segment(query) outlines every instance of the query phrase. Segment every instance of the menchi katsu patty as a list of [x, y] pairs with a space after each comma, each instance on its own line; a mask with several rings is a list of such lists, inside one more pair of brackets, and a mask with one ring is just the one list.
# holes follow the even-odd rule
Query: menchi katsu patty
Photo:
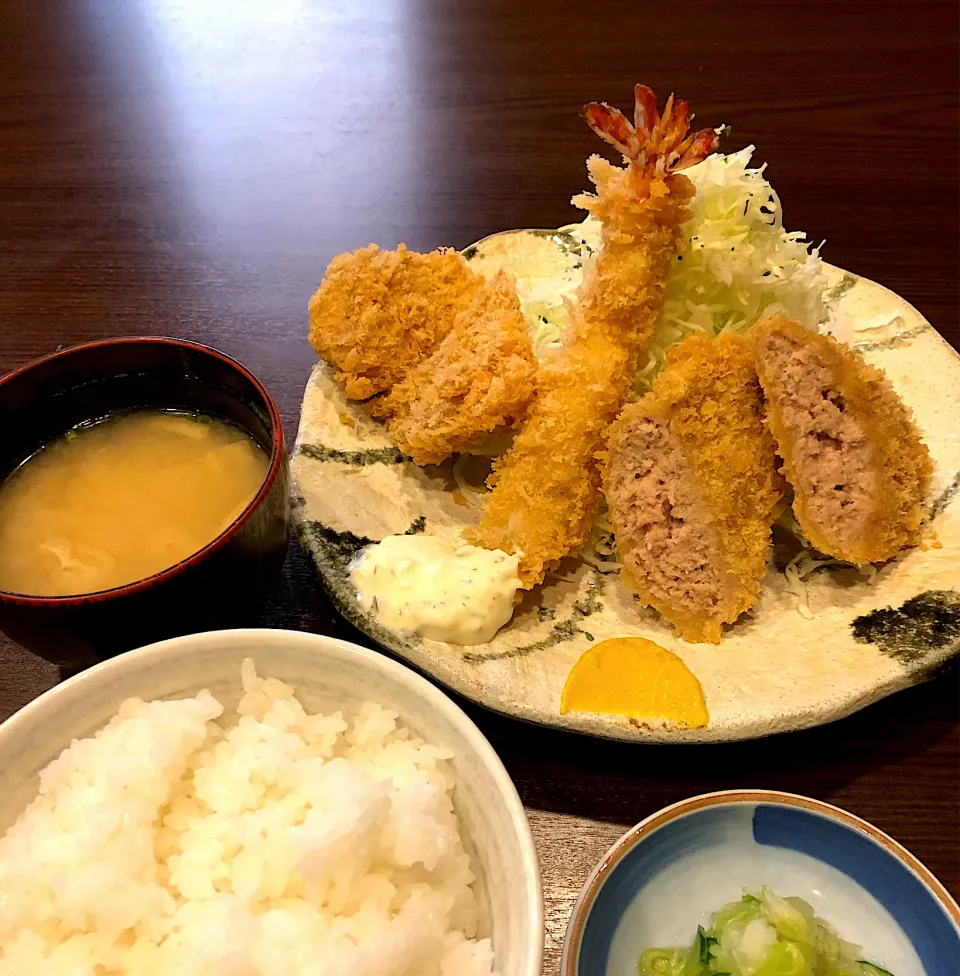
[[932, 473], [931, 459], [910, 414], [882, 372], [864, 362], [858, 353], [831, 337], [807, 331], [798, 323], [778, 316], [756, 325], [751, 334], [759, 378], [767, 401], [766, 416], [783, 461], [783, 471], [794, 492], [793, 511], [803, 533], [819, 551], [858, 565], [888, 560], [905, 546], [917, 543], [925, 512], [924, 501]]
[[641, 400], [625, 407], [609, 431], [604, 466], [604, 490], [622, 563], [624, 582], [637, 592], [641, 604], [655, 607], [687, 640], [719, 642], [723, 624], [733, 622], [755, 602], [765, 572], [771, 544], [771, 526], [782, 498], [782, 482], [777, 472], [773, 440], [763, 422], [763, 406], [749, 344], [735, 334], [712, 340], [699, 335], [689, 338], [670, 354], [668, 367], [657, 377], [653, 390]]

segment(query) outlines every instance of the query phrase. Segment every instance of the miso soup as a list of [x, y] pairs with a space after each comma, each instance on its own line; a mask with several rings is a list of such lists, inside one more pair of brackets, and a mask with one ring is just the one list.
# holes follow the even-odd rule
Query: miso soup
[[76, 429], [34, 455], [0, 485], [0, 589], [31, 595], [46, 596], [89, 593], [130, 583], [162, 571], [204, 547], [226, 529], [251, 502], [265, 479], [269, 463], [266, 455], [247, 433], [231, 424], [203, 416], [148, 410], [115, 415], [91, 426]]

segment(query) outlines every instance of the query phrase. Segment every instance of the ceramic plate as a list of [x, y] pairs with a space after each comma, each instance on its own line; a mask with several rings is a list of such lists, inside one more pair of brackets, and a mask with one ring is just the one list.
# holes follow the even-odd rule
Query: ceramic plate
[[[728, 630], [720, 645], [684, 643], [653, 610], [641, 610], [615, 575], [603, 575], [583, 560], [570, 560], [543, 586], [525, 596], [512, 621], [488, 644], [464, 647], [389, 631], [358, 606], [347, 567], [360, 548], [389, 534], [424, 531], [453, 539], [480, 516], [479, 500], [459, 490], [450, 463], [422, 469], [401, 454], [361, 407], [347, 400], [322, 361], [314, 369], [306, 388], [292, 466], [295, 517], [300, 535], [339, 611], [369, 636], [456, 691], [496, 711], [530, 721], [622, 740], [688, 742], [744, 739], [826, 723], [925, 679], [960, 648], [960, 501], [953, 498], [960, 488], [960, 357], [913, 307], [881, 285], [826, 265], [828, 328], [886, 373], [920, 425], [937, 466], [930, 497], [928, 542], [879, 568], [870, 584], [842, 568], [821, 568], [806, 579], [804, 607], [780, 570], [769, 568], [757, 607]], [[592, 641], [626, 635], [647, 637], [679, 655], [702, 684], [710, 716], [708, 726], [691, 730], [588, 713], [559, 714], [560, 695], [568, 673]], [[573, 261], [577, 256], [573, 227], [540, 233]]]

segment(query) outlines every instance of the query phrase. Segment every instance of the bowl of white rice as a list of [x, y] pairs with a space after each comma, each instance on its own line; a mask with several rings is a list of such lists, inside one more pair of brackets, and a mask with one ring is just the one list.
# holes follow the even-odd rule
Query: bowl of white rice
[[489, 743], [465, 714], [438, 689], [406, 667], [370, 650], [322, 636], [279, 630], [236, 630], [186, 636], [148, 646], [108, 660], [49, 691], [0, 726], [0, 975], [161, 976], [540, 976], [544, 913], [538, 862], [529, 826], [515, 788]]

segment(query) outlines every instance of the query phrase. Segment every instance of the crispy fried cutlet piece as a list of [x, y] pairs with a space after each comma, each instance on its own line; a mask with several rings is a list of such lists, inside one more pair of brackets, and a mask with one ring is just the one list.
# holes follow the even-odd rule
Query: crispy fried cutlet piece
[[310, 342], [319, 355], [337, 368], [337, 378], [351, 399], [365, 399], [388, 390], [445, 338], [458, 314], [466, 309], [485, 280], [469, 269], [453, 249], [441, 249], [424, 255], [407, 250], [402, 243], [396, 251], [382, 251], [375, 245], [334, 257], [327, 269], [325, 279], [309, 302]]
[[694, 195], [692, 183], [678, 171], [704, 159], [717, 148], [718, 136], [711, 128], [687, 135], [691, 117], [687, 103], [670, 95], [661, 117], [654, 93], [645, 85], [636, 85], [633, 123], [607, 103], [591, 102], [583, 108], [582, 114], [594, 132], [620, 152], [626, 164], [621, 168], [596, 155], [588, 159], [588, 170], [597, 194], [580, 194], [571, 201], [602, 222], [601, 243], [579, 288], [564, 345], [538, 375], [538, 395], [511, 448], [495, 465], [483, 520], [464, 534], [470, 543], [521, 555], [518, 572], [524, 590], [543, 581], [546, 572], [583, 547], [598, 510], [600, 477], [597, 455], [603, 448], [603, 434], [628, 396], [663, 306], [669, 274], [682, 240], [682, 226], [692, 215], [687, 205]]
[[458, 315], [451, 330], [430, 355], [412, 368], [385, 398], [389, 431], [398, 447], [418, 464], [438, 463], [454, 452], [468, 451], [496, 429], [513, 426], [523, 419], [536, 390], [537, 363], [512, 279], [501, 271], [478, 291], [469, 307]]
[[771, 549], [771, 526], [782, 495], [782, 480], [777, 471], [773, 440], [763, 422], [763, 404], [748, 342], [732, 334], [713, 340], [698, 335], [689, 338], [669, 355], [669, 366], [657, 377], [653, 390], [641, 400], [625, 407], [607, 434], [608, 451], [603, 464], [604, 490], [623, 567], [623, 582], [637, 592], [642, 605], [653, 606], [689, 641], [720, 642], [723, 623], [732, 623], [756, 601]]
[[905, 546], [916, 544], [925, 513], [924, 500], [932, 474], [932, 461], [910, 414], [882, 372], [864, 362], [858, 353], [830, 336], [808, 332], [799, 323], [780, 317], [774, 317], [755, 326], [751, 333], [757, 370], [767, 402], [767, 418], [784, 462], [783, 471], [794, 492], [793, 512], [805, 536], [820, 551], [858, 565], [889, 560]]
[[603, 432], [619, 408], [635, 369], [626, 347], [600, 334], [587, 335], [558, 351], [557, 362], [542, 363], [537, 376], [537, 395], [531, 405], [528, 417], [509, 450], [495, 461], [488, 484], [493, 486], [482, 521], [464, 531], [466, 541], [486, 548], [521, 554], [518, 572], [524, 590], [542, 583], [547, 569], [556, 566], [563, 557], [580, 549], [596, 517], [600, 475], [594, 456], [601, 444]]

